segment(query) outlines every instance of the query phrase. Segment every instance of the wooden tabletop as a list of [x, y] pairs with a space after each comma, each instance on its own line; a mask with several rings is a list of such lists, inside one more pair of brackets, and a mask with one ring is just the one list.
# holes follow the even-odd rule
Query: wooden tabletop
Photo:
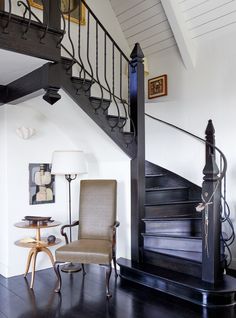
[[28, 221], [24, 221], [16, 223], [13, 225], [19, 228], [32, 229], [42, 228], [46, 228], [55, 227], [61, 225], [61, 223], [56, 221], [44, 223], [40, 223], [40, 222], [36, 224], [33, 224]]

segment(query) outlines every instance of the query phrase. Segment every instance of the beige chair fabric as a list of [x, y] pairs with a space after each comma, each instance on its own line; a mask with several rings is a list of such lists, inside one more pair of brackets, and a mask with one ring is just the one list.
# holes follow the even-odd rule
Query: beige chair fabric
[[111, 261], [114, 261], [116, 276], [115, 244], [116, 210], [117, 186], [116, 180], [82, 180], [80, 188], [79, 221], [79, 232], [78, 239], [57, 249], [55, 253], [56, 261], [54, 267], [59, 280], [59, 287], [55, 290], [56, 292], [60, 291], [61, 285], [61, 278], [57, 264], [63, 262], [69, 262], [87, 264], [94, 263], [108, 266], [108, 269], [106, 273], [106, 282], [107, 296], [110, 297], [109, 288], [109, 281], [111, 270]]
[[61, 247], [56, 250], [56, 261], [67, 262], [106, 264], [110, 264], [112, 257], [112, 242], [113, 228], [116, 218], [116, 192], [117, 184], [116, 180], [81, 180], [80, 196], [79, 219], [79, 240]]

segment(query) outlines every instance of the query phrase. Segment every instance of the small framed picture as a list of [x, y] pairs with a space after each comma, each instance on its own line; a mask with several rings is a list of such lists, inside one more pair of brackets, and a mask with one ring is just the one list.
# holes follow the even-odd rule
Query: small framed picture
[[166, 96], [168, 92], [167, 87], [167, 75], [165, 74], [148, 80], [148, 99], [151, 99], [156, 98], [162, 96]]

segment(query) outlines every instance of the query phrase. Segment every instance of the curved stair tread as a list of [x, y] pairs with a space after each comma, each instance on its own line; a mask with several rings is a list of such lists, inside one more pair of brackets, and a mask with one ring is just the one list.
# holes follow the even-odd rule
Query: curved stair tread
[[166, 176], [166, 174], [160, 173], [156, 174], [146, 174], [145, 177], [147, 178], [160, 177]]
[[176, 205], [187, 204], [185, 205], [190, 204], [196, 204], [194, 203], [199, 204], [200, 202], [200, 200], [186, 200], [182, 201], [178, 201], [164, 202], [157, 204], [155, 204], [145, 203], [145, 206], [155, 206], [170, 205]]
[[147, 222], [157, 222], [174, 221], [181, 221], [198, 220], [202, 220], [202, 217], [199, 217], [199, 214], [195, 215], [197, 216], [193, 215], [180, 215], [176, 216], [176, 215], [172, 217], [170, 216], [157, 217], [149, 218], [143, 218], [142, 221]]
[[177, 233], [161, 233], [151, 232], [147, 232], [145, 233], [141, 233], [142, 236], [147, 236], [145, 237], [153, 236], [159, 238], [176, 239], [178, 238], [192, 240], [202, 240], [202, 235], [201, 237], [200, 233], [194, 233], [194, 235], [193, 235], [188, 232], [184, 234], [183, 232]]
[[154, 248], [150, 249], [146, 248], [144, 250], [155, 253], [160, 254], [171, 256], [173, 256], [173, 258], [177, 258], [189, 260], [194, 261], [192, 262], [202, 263], [202, 253], [200, 252], [188, 251], [176, 250], [166, 249]]
[[172, 191], [177, 190], [185, 190], [189, 189], [189, 187], [181, 186], [171, 186], [169, 187], [160, 187], [146, 188], [145, 192], [146, 190], [146, 192], [157, 191], [161, 191], [174, 190]]

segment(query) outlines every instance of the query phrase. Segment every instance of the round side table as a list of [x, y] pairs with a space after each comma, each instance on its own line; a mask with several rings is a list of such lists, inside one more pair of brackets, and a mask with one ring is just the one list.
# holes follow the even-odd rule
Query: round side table
[[60, 243], [62, 239], [56, 238], [56, 242], [50, 243], [49, 243], [45, 237], [41, 237], [41, 233], [40, 230], [44, 228], [47, 228], [59, 226], [62, 223], [56, 221], [45, 223], [41, 223], [39, 222], [35, 224], [32, 224], [27, 221], [22, 221], [24, 222], [19, 222], [15, 224], [16, 227], [26, 229], [35, 229], [36, 231], [36, 237], [35, 241], [31, 242], [24, 241], [24, 238], [23, 240], [19, 240], [15, 242], [15, 245], [20, 246], [18, 247], [30, 248], [29, 252], [26, 266], [26, 270], [24, 276], [25, 277], [27, 276], [31, 262], [32, 259], [32, 272], [30, 288], [32, 289], [34, 284], [35, 272], [36, 261], [37, 255], [40, 252], [44, 252], [47, 254], [51, 261], [52, 265], [54, 265], [54, 259], [49, 247], [54, 246]]

